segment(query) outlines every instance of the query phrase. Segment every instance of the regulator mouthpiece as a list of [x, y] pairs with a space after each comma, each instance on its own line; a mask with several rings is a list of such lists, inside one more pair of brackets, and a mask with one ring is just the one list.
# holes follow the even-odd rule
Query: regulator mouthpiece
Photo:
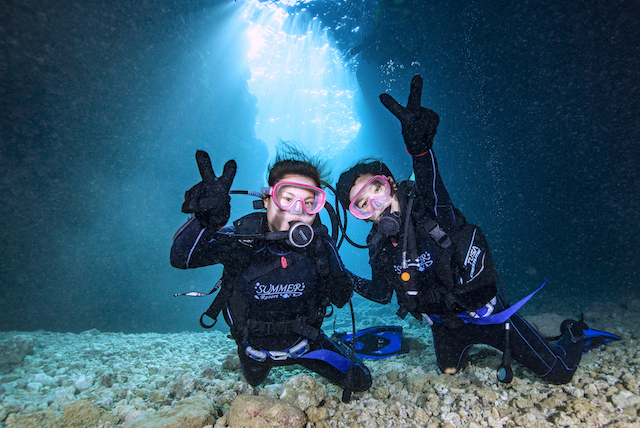
[[288, 243], [293, 246], [299, 248], [303, 248], [309, 245], [312, 241], [314, 237], [314, 233], [313, 228], [309, 225], [305, 223], [301, 222], [290, 222], [290, 228], [288, 234]]
[[378, 230], [385, 236], [394, 236], [399, 232], [401, 224], [401, 218], [399, 212], [391, 212], [391, 208], [390, 206], [385, 209], [377, 223]]

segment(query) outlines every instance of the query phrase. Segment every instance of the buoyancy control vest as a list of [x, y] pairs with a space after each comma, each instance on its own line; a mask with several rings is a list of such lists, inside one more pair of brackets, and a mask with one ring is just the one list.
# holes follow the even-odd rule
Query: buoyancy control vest
[[[246, 249], [234, 264], [226, 264], [223, 272], [221, 292], [224, 306], [224, 317], [236, 342], [262, 349], [283, 349], [289, 347], [301, 336], [317, 339], [329, 301], [323, 287], [325, 278], [329, 276], [329, 255], [324, 241], [327, 235], [326, 227], [319, 223], [314, 224], [315, 236], [312, 243], [304, 248], [293, 247], [283, 241], [266, 241], [259, 236], [265, 229], [266, 216], [262, 213], [253, 213], [235, 221], [233, 233], [229, 237], [237, 237], [237, 242]], [[222, 308], [219, 301], [215, 309]], [[212, 318], [213, 314], [205, 313]]]
[[453, 206], [439, 207], [437, 214], [418, 203], [414, 204], [415, 188], [413, 181], [405, 181], [399, 188], [399, 201], [404, 208], [403, 219], [404, 232], [396, 246], [385, 245], [379, 256], [383, 259], [393, 255], [395, 276], [393, 282], [400, 307], [398, 315], [404, 318], [408, 312], [418, 319], [422, 319], [421, 314], [439, 314], [443, 320], [459, 324], [458, 313], [477, 309], [483, 306], [498, 293], [494, 273], [494, 267], [486, 239], [478, 226], [467, 223], [461, 213]]

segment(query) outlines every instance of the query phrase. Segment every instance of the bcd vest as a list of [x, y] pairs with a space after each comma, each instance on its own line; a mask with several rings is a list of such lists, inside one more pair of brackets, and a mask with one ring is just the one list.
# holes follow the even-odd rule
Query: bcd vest
[[[401, 239], [407, 239], [408, 253], [413, 253], [415, 258], [405, 270], [398, 262], [399, 249], [386, 246], [387, 252], [392, 251], [395, 255], [395, 287], [400, 309], [397, 314], [403, 318], [408, 313], [421, 320], [421, 313], [441, 315], [445, 322], [449, 319], [458, 324], [458, 319], [455, 315], [461, 312], [480, 308], [497, 294], [494, 266], [486, 239], [479, 227], [466, 222], [461, 214], [454, 207], [442, 207], [436, 217], [428, 210], [423, 207], [412, 208], [412, 204], [407, 202], [403, 206], [410, 208], [410, 216], [404, 215], [405, 223], [408, 218], [412, 225]], [[407, 195], [414, 190], [407, 184]]]
[[[224, 308], [224, 317], [236, 342], [251, 345], [257, 348], [274, 350], [291, 346], [301, 336], [316, 340], [329, 302], [320, 288], [322, 278], [328, 276], [328, 254], [324, 248], [321, 236], [324, 226], [317, 228], [319, 232], [312, 243], [307, 248], [294, 248], [281, 241], [267, 243], [259, 238], [258, 233], [264, 229], [265, 216], [261, 213], [253, 213], [234, 222], [235, 230], [238, 239], [232, 247], [238, 250], [238, 259], [224, 266], [221, 290], [209, 309], [205, 314], [213, 318]], [[250, 239], [246, 236], [256, 236]]]

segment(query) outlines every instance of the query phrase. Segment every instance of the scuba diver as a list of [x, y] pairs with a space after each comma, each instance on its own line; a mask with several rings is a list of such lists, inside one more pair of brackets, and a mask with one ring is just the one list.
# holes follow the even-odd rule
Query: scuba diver
[[487, 241], [479, 227], [468, 223], [462, 214], [453, 204], [440, 176], [432, 147], [439, 120], [435, 112], [421, 106], [422, 78], [417, 74], [412, 81], [407, 106], [402, 106], [388, 94], [382, 94], [380, 98], [385, 107], [400, 120], [407, 152], [412, 156], [415, 179], [397, 183], [387, 165], [375, 160], [362, 161], [340, 175], [336, 188], [336, 194], [341, 203], [355, 218], [372, 223], [372, 228], [367, 238], [372, 276], [371, 280], [355, 277], [355, 291], [367, 299], [383, 304], [389, 303], [395, 290], [399, 307], [397, 315], [404, 319], [407, 313], [431, 326], [438, 368], [444, 373], [453, 374], [459, 371], [472, 344], [486, 344], [503, 352], [503, 359], [497, 375], [501, 382], [510, 382], [513, 375], [510, 363], [513, 358], [547, 381], [556, 384], [568, 383], [572, 378], [584, 352], [600, 344], [620, 339], [620, 337], [588, 328], [582, 319], [562, 322], [560, 337], [555, 344], [550, 344], [516, 312], [535, 292], [510, 307], [497, 292], [497, 277]]
[[[216, 177], [208, 154], [201, 150], [195, 154], [202, 180], [186, 192], [182, 212], [193, 214], [174, 236], [170, 256], [171, 266], [184, 269], [220, 264], [224, 266], [222, 278], [214, 290], [219, 289], [215, 300], [199, 321], [203, 327], [211, 329], [221, 311], [238, 346], [238, 354], [245, 378], [253, 387], [262, 384], [272, 367], [298, 364], [321, 375], [347, 391], [367, 391], [372, 382], [369, 370], [349, 348], [328, 338], [320, 328], [330, 306], [343, 307], [353, 295], [353, 280], [346, 271], [326, 227], [320, 222], [319, 213], [325, 206], [326, 196], [321, 187], [324, 182], [322, 175], [323, 165], [315, 159], [310, 159], [293, 147], [286, 146], [283, 154], [280, 149], [268, 173], [268, 188], [257, 194], [262, 198], [253, 206], [267, 210], [246, 215], [226, 227], [230, 214], [230, 194], [244, 191], [229, 191], [236, 172], [236, 163], [232, 160], [226, 162], [221, 177]], [[206, 325], [205, 316], [214, 322]]]

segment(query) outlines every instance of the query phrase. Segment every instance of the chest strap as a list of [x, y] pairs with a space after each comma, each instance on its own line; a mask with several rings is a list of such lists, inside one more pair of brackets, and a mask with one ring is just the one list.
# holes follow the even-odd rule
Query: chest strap
[[424, 226], [425, 230], [438, 245], [444, 249], [451, 247], [452, 242], [449, 236], [440, 226], [435, 220], [429, 220]]

